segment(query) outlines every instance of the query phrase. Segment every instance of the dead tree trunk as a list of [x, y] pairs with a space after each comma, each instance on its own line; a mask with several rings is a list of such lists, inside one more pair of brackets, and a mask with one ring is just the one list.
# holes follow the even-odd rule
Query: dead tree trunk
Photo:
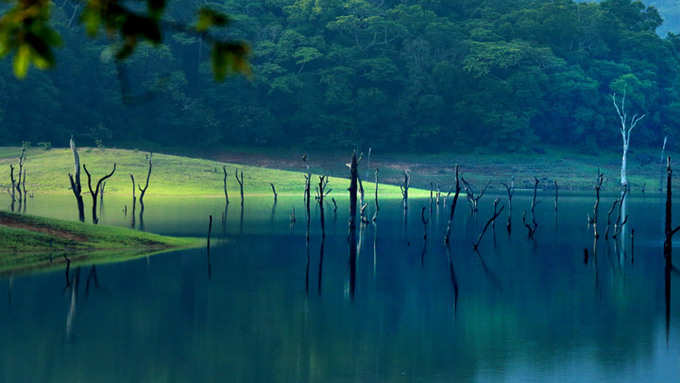
[[23, 200], [23, 197], [21, 187], [23, 174], [24, 170], [25, 148], [23, 146], [19, 157], [19, 168], [18, 177], [16, 185], [16, 188], [18, 195], [20, 203], [21, 204]]
[[99, 179], [94, 190], [92, 186], [92, 177], [85, 164], [83, 164], [83, 168], [87, 176], [88, 180], [88, 186], [92, 199], [92, 220], [94, 224], [98, 224], [97, 209], [97, 201], [98, 193], [100, 192], [102, 183], [107, 179], [111, 177], [115, 173], [116, 169], [116, 163], [114, 163], [113, 169], [110, 173], [103, 177]]
[[375, 170], [375, 206], [374, 221], [377, 216], [377, 212], [379, 209], [378, 191], [379, 181], [379, 170], [377, 167]]
[[450, 242], [450, 238], [454, 221], [455, 210], [460, 192], [461, 188], [460, 189], [459, 174], [460, 166], [456, 164], [455, 169], [455, 175], [456, 181], [454, 198], [451, 206], [450, 215], [447, 226], [446, 234], [445, 239], [445, 243], [448, 245]]
[[508, 234], [511, 234], [512, 228], [512, 200], [514, 193], [514, 177], [513, 175], [510, 185], [503, 183], [501, 184], [505, 187], [508, 198], [508, 203], [509, 209], [508, 213], [507, 218], [506, 228], [508, 232]]
[[149, 153], [148, 158], [148, 170], [147, 174], [146, 181], [144, 188], [138, 185], [138, 187], [140, 191], [140, 199], [139, 197], [140, 205], [140, 214], [143, 214], [144, 210], [144, 203], [143, 199], [147, 190], [149, 186], [149, 183], [152, 170], [152, 153]]
[[356, 151], [353, 153], [350, 165], [350, 176], [349, 197], [350, 204], [349, 219], [349, 237], [348, 235], [349, 249], [350, 277], [349, 283], [350, 287], [350, 296], [352, 300], [355, 294], [356, 276], [356, 259], [357, 253], [356, 230], [357, 209], [358, 167], [358, 163]]
[[623, 187], [628, 185], [626, 169], [627, 171], [627, 153], [629, 149], [630, 135], [632, 131], [641, 120], [645, 118], [645, 114], [640, 115], [636, 114], [629, 120], [625, 106], [626, 98], [626, 89], [624, 88], [623, 97], [619, 100], [617, 100], [616, 93], [612, 93], [611, 97], [617, 113], [619, 117], [621, 125], [619, 129], [622, 137], [622, 153], [621, 176], [620, 182]]
[[136, 187], [134, 175], [131, 172], [129, 175], [131, 180], [132, 186], [132, 221], [131, 226], [133, 229], [135, 225], [136, 197]]
[[78, 213], [80, 222], [84, 222], [85, 218], [84, 209], [84, 204], [82, 194], [82, 189], [80, 175], [81, 175], [80, 166], [80, 160], [78, 152], [73, 138], [71, 138], [69, 143], [74, 159], [74, 174], [69, 173], [69, 177], [71, 188], [73, 192], [77, 202]]
[[672, 178], [671, 159], [669, 155], [667, 158], [666, 172], [667, 178], [666, 183], [665, 228], [664, 255], [666, 263], [666, 268], [668, 269], [672, 268], [672, 236], [680, 230], [680, 226], [672, 229]]
[[328, 176], [319, 176], [319, 183], [317, 193], [318, 191], [318, 200], [320, 212], [320, 222], [322, 234], [322, 238], [325, 238], [325, 218], [324, 201], [324, 197], [328, 195], [329, 191], [325, 191], [328, 184]]
[[534, 177], [535, 182], [534, 183], [534, 188], [533, 195], [530, 206], [531, 221], [527, 221], [526, 216], [526, 211], [523, 212], [522, 220], [524, 224], [528, 231], [528, 238], [533, 239], [538, 226], [535, 216], [535, 210], [537, 195], [537, 189], [539, 182], [538, 178]]
[[311, 174], [306, 174], [304, 175], [305, 179], [305, 187], [303, 196], [303, 200], [307, 211], [309, 210], [308, 205], [309, 207], [309, 203], [311, 192]]
[[26, 183], [27, 171], [25, 167], [23, 170], [23, 175], [21, 179], [22, 184], [23, 204], [24, 212], [26, 209], [26, 202], [27, 196], [26, 187]]
[[[364, 203], [365, 204], [360, 205], [360, 223], [363, 224], [359, 227], [362, 229], [363, 229], [363, 225], [365, 225], [369, 223], [369, 221], [366, 215], [365, 211], [368, 205]], [[362, 240], [358, 241], [361, 242], [361, 241]], [[361, 239], [361, 234], [360, 237]]]
[[616, 208], [618, 206], [619, 200], [620, 199], [615, 199], [607, 214], [607, 227], [605, 233], [605, 240], [608, 240], [611, 223], [611, 217], [613, 212]]
[[240, 199], [241, 207], [245, 206], [244, 205], [244, 175], [242, 170], [241, 169], [240, 176], [239, 178], [239, 173], [237, 168], [235, 172], [235, 177], [239, 185], [240, 191]]
[[622, 229], [626, 224], [628, 220], [629, 216], [627, 214], [623, 219], [623, 221], [621, 221], [621, 213], [619, 213], [619, 217], [617, 217], [617, 221], [614, 225], [614, 232], [612, 236], [613, 239], [616, 239], [619, 235], [620, 234]]
[[278, 193], [277, 192], [274, 184], [272, 183], [270, 183], [271, 188], [273, 193], [274, 199], [274, 204], [278, 203], [277, 202]]
[[311, 187], [310, 182], [311, 184], [311, 174], [305, 174], [305, 186], [304, 199], [305, 207], [306, 229], [306, 237], [307, 249], [309, 246], [310, 233], [311, 217], [310, 205], [311, 195], [311, 190], [310, 192]]
[[308, 155], [303, 153], [302, 160], [305, 166], [306, 171], [305, 178], [305, 184], [304, 195], [303, 199], [305, 203], [305, 205], [308, 205], [308, 202], [311, 195], [311, 170], [308, 160]]
[[[624, 186], [624, 189], [618, 202], [618, 214], [616, 219], [613, 225], [614, 231], [611, 238], [616, 239], [627, 222], [628, 218], [628, 215], [625, 215], [624, 204], [625, 199], [628, 193], [628, 189], [627, 186]], [[607, 239], [607, 235], [605, 235], [605, 239]]]
[[357, 176], [357, 180], [359, 185], [360, 201], [360, 206], [364, 206], [365, 196], [363, 185], [362, 181], [360, 176]]
[[672, 229], [672, 178], [671, 159], [668, 155], [666, 169], [667, 179], [666, 183], [665, 228], [664, 253], [665, 263], [665, 286], [666, 330], [666, 337], [668, 342], [670, 326], [670, 311], [671, 289], [671, 272], [674, 268], [672, 262], [672, 236], [680, 230], [680, 226]]
[[404, 176], [404, 180], [400, 187], [401, 192], [402, 194], [404, 211], [408, 209], [408, 190], [410, 186], [410, 175], [408, 171], [404, 170], [403, 172]]
[[[493, 214], [495, 215], [497, 211], [498, 204], [500, 203], [500, 199], [498, 198], [496, 198], [493, 203]], [[492, 230], [495, 237], [495, 220], [494, 220], [491, 225], [492, 226]]]
[[[501, 205], [501, 208], [497, 211], [495, 211], [491, 218], [487, 221], [482, 231], [478, 237], [476, 242], [473, 244], [473, 248], [476, 252], [477, 251], [480, 243], [489, 226], [495, 223], [495, 221], [502, 212], [504, 209], [504, 205]], [[499, 201], [497, 198], [494, 202], [494, 211]]]
[[466, 194], [467, 199], [470, 205], [471, 210], [471, 214], [475, 214], [478, 210], [478, 202], [483, 196], [490, 185], [490, 182], [487, 182], [486, 186], [482, 189], [480, 193], [476, 197], [472, 186], [462, 177], [461, 177], [464, 187]]
[[225, 202], [228, 206], [229, 202], [229, 198], [227, 184], [227, 178], [228, 174], [226, 170], [226, 166], [224, 166], [222, 167], [223, 171], [223, 185], [225, 197]]
[[593, 217], [588, 221], [593, 227], [594, 238], [596, 241], [599, 237], [598, 225], [599, 215], [600, 193], [601, 189], [604, 180], [604, 176], [598, 168], [598, 173], [595, 188], [596, 198], [593, 210]]
[[660, 163], [660, 171], [659, 186], [658, 191], [662, 193], [664, 178], [666, 157], [665, 154], [668, 137], [669, 136], [665, 136], [664, 139], [662, 148], [661, 152]]
[[16, 180], [14, 174], [15, 168], [13, 164], [10, 164], [10, 175], [11, 187], [10, 191], [11, 199], [11, 210], [14, 211], [14, 207], [16, 199]]

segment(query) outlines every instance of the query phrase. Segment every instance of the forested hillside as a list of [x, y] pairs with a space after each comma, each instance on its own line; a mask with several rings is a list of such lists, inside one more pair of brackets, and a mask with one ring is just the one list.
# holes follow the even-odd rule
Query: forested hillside
[[[617, 118], [611, 99], [612, 90], [627, 91], [627, 105], [632, 112], [648, 114], [633, 134], [635, 145], [658, 145], [664, 135], [680, 133], [680, 36], [656, 34], [663, 21], [656, 9], [628, 0], [610, 0], [597, 3], [579, 3], [569, 0], [417, 0], [227, 0], [209, 5], [232, 16], [230, 36], [248, 41], [252, 48], [253, 76], [215, 83], [209, 70], [208, 50], [200, 40], [168, 29], [163, 47], [144, 46], [118, 69], [105, 39], [88, 39], [78, 23], [80, 9], [68, 1], [57, 0], [52, 16], [65, 42], [58, 52], [56, 68], [45, 72], [32, 70], [23, 82], [13, 78], [9, 60], [2, 61], [0, 75], [0, 139], [7, 143], [48, 141], [61, 146], [72, 132], [84, 142], [100, 140], [106, 145], [147, 142], [165, 145], [218, 145], [222, 144], [347, 146], [358, 143], [386, 149], [461, 150], [482, 146], [503, 151], [532, 149], [537, 143], [565, 145], [588, 151], [603, 147], [615, 149], [620, 143]], [[190, 20], [199, 2], [179, 0], [171, 3], [167, 18]]]

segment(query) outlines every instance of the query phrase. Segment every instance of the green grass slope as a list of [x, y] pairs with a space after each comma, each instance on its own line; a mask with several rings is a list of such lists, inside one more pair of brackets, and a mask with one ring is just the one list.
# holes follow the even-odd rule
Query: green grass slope
[[0, 273], [16, 270], [57, 267], [65, 261], [64, 254], [76, 263], [96, 263], [120, 261], [143, 255], [153, 254], [167, 250], [202, 246], [205, 240], [197, 238], [180, 238], [164, 236], [117, 227], [94, 225], [40, 217], [0, 212]]
[[[270, 183], [274, 184], [281, 195], [300, 195], [304, 189], [304, 173], [291, 171], [251, 166], [245, 166], [208, 160], [153, 153], [153, 169], [147, 196], [212, 196], [223, 196], [223, 175], [222, 166], [226, 166], [228, 174], [227, 182], [231, 200], [239, 199], [238, 185], [234, 176], [236, 169], [243, 170], [245, 178], [245, 195], [271, 195]], [[130, 196], [132, 190], [130, 174], [134, 174], [137, 183], [145, 182], [147, 165], [146, 158], [147, 153], [133, 150], [88, 148], [79, 148], [81, 163], [86, 165], [93, 175], [93, 188], [98, 179], [111, 171], [114, 161], [117, 165], [117, 170], [114, 176], [107, 181], [106, 192]], [[31, 149], [27, 151], [25, 166], [27, 170], [26, 189], [34, 193], [70, 193], [68, 177], [68, 173], [73, 171], [73, 158], [69, 149], [58, 148], [49, 150]], [[18, 163], [19, 148], [2, 147], [0, 151], [0, 185], [7, 186], [10, 182], [9, 165]], [[346, 195], [345, 191], [349, 185], [348, 179], [338, 178], [331, 178], [328, 186], [336, 191], [332, 195]], [[392, 185], [380, 185], [380, 197], [401, 197], [399, 187]], [[83, 193], [87, 192], [87, 176], [82, 172]], [[372, 183], [364, 182], [367, 193], [371, 193], [374, 187]], [[311, 183], [315, 189], [318, 177], [314, 176]], [[425, 191], [413, 189], [414, 195]]]

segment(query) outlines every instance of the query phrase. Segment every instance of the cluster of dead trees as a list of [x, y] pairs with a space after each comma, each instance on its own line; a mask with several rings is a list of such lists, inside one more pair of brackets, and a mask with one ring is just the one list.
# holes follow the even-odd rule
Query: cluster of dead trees
[[[460, 166], [455, 165], [455, 184], [445, 196], [441, 196], [441, 185], [430, 183], [430, 206], [443, 204], [446, 209], [449, 198], [453, 193], [448, 221], [444, 237], [444, 243], [448, 245], [451, 241], [451, 237], [456, 209], [461, 192], [463, 191], [469, 206], [471, 215], [476, 215], [479, 211], [479, 205], [480, 201], [490, 188], [492, 182], [488, 182], [477, 192], [472, 184], [461, 175]], [[528, 211], [523, 211], [522, 221], [527, 230], [528, 238], [533, 239], [538, 227], [535, 211], [537, 200], [538, 187], [540, 182], [538, 178], [534, 177], [533, 190]], [[493, 202], [493, 212], [473, 244], [473, 248], [477, 250], [489, 227], [495, 232], [496, 221], [506, 209], [506, 205], [497, 197]], [[510, 236], [512, 232], [512, 202], [515, 191], [514, 176], [509, 184], [502, 183], [507, 193], [507, 215], [506, 229]], [[408, 189], [411, 177], [409, 171], [404, 171], [404, 180], [401, 185], [402, 197], [405, 211], [408, 207]], [[557, 181], [553, 181], [556, 188], [554, 206], [557, 213], [558, 201]], [[421, 220], [424, 226], [428, 226], [429, 220], [424, 216], [425, 210], [421, 211]]]
[[[237, 168], [234, 172], [234, 176], [239, 186], [240, 194], [240, 204], [242, 208], [244, 205], [244, 183], [245, 179], [243, 170], [241, 170], [239, 174], [239, 169]], [[225, 165], [222, 167], [223, 173], [223, 189], [225, 197], [225, 204], [228, 206], [230, 202], [228, 190], [228, 173]], [[277, 202], [278, 193], [276, 191], [274, 184], [270, 184], [274, 195], [274, 202]]]
[[[604, 239], [607, 240], [611, 239], [616, 240], [620, 237], [623, 230], [628, 221], [628, 216], [625, 209], [626, 203], [626, 199], [629, 193], [628, 184], [622, 184], [622, 190], [620, 196], [613, 201], [607, 212], [607, 219], [604, 234]], [[601, 236], [600, 211], [601, 195], [602, 189], [605, 179], [605, 175], [598, 169], [594, 188], [595, 192], [595, 200], [592, 213], [589, 213], [587, 217], [587, 226], [593, 230], [594, 246], [593, 251], [596, 256], [597, 250], [597, 242]]]
[[[81, 164], [80, 158], [75, 141], [71, 137], [69, 144], [74, 160], [74, 165], [73, 172], [68, 174], [70, 184], [70, 188], [74, 195], [78, 212], [79, 220], [85, 222], [85, 214], [81, 176], [81, 166], [87, 177], [87, 185], [92, 201], [91, 211], [92, 223], [97, 224], [99, 220], [97, 207], [102, 205], [106, 181], [114, 175], [117, 169], [117, 164], [114, 163], [110, 172], [101, 177], [97, 180], [92, 174], [85, 163]], [[140, 192], [139, 203], [140, 201], [140, 225], [143, 221], [144, 203], [144, 197], [149, 187], [149, 183], [152, 169], [152, 155], [150, 152], [147, 157], [148, 169], [144, 188], [140, 185], [135, 185], [135, 179], [133, 174], [129, 174], [132, 184], [132, 226], [135, 227], [135, 218], [137, 198], [135, 186], [137, 186]], [[127, 214], [127, 207], [125, 211]]]
[[24, 164], [26, 151], [25, 145], [21, 150], [18, 160], [18, 168], [16, 168], [14, 164], [10, 164], [10, 185], [8, 190], [11, 200], [10, 208], [13, 213], [16, 209], [18, 212], [25, 211], [26, 207], [27, 198], [26, 183], [27, 171]]

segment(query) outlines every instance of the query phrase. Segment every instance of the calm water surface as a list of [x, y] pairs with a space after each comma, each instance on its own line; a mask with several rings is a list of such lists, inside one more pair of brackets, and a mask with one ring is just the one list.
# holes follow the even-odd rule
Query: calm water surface
[[[274, 210], [270, 198], [247, 198], [243, 215], [237, 201], [225, 211], [222, 199], [170, 199], [147, 197], [143, 230], [170, 235], [205, 236], [209, 214], [214, 215], [213, 247], [208, 257], [205, 249], [174, 252], [133, 261], [71, 270], [75, 282], [66, 288], [64, 272], [0, 276], [0, 382], [377, 382], [524, 381], [595, 382], [674, 381], [680, 372], [680, 291], [671, 284], [670, 315], [667, 320], [662, 250], [663, 200], [648, 197], [629, 200], [630, 227], [635, 229], [634, 249], [627, 235], [625, 249], [611, 241], [599, 240], [597, 257], [593, 257], [592, 235], [586, 228], [586, 215], [592, 208], [592, 197], [563, 196], [556, 217], [550, 193], [545, 191], [537, 208], [538, 230], [535, 241], [528, 240], [520, 215], [529, 206], [527, 197], [515, 196], [512, 235], [507, 234], [504, 215], [481, 243], [479, 255], [472, 251], [472, 243], [490, 214], [492, 197], [483, 197], [478, 216], [470, 216], [466, 200], [459, 201], [451, 250], [441, 244], [448, 212], [433, 206], [426, 242], [420, 209], [430, 202], [412, 199], [405, 221], [399, 201], [382, 201], [377, 223], [361, 230], [354, 299], [351, 293], [347, 241], [347, 201], [340, 198], [337, 216], [327, 207], [327, 237], [321, 241], [318, 208], [313, 206], [310, 243], [306, 246], [302, 198], [281, 198]], [[75, 219], [72, 196], [38, 196], [29, 202], [28, 213]], [[102, 223], [130, 227], [130, 214], [122, 214], [126, 199], [106, 197]], [[612, 200], [604, 199], [601, 210], [601, 223]], [[297, 222], [291, 226], [289, 216], [295, 206]], [[591, 256], [586, 265], [583, 252], [587, 246]], [[372, 200], [367, 210], [373, 215]]]

